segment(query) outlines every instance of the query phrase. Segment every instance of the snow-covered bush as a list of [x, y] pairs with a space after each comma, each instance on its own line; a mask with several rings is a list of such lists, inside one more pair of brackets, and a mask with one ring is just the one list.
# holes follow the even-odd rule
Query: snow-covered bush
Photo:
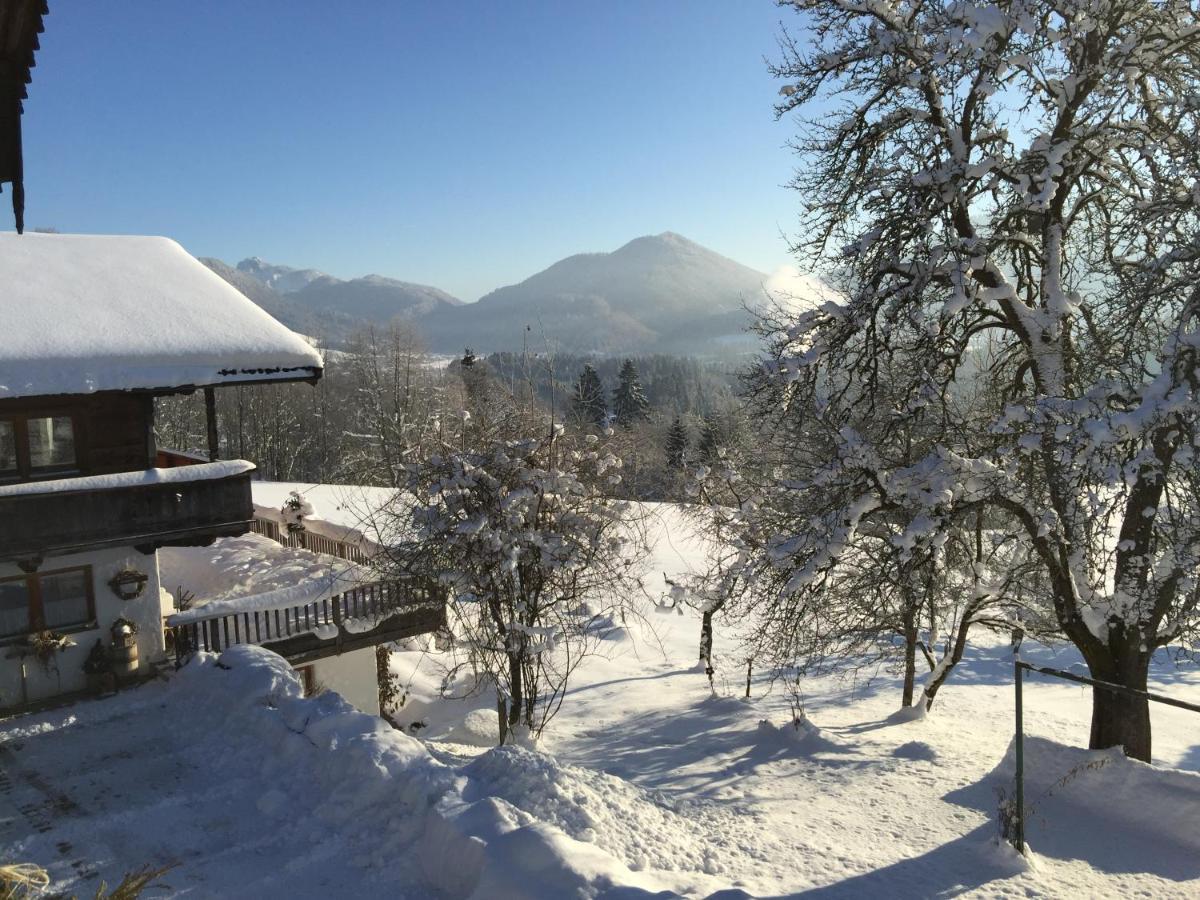
[[281, 514], [289, 534], [297, 533], [305, 530], [305, 518], [315, 515], [315, 510], [311, 503], [299, 491], [291, 491], [281, 507]]
[[390, 550], [385, 564], [400, 577], [419, 575], [435, 579], [450, 588], [452, 625], [481, 684], [492, 683], [498, 688], [502, 738], [519, 730], [536, 736], [560, 705], [570, 674], [598, 639], [596, 625], [626, 615], [640, 586], [638, 564], [646, 549], [632, 504], [605, 495], [620, 478], [621, 460], [597, 442], [575, 450], [565, 446], [557, 429], [550, 438], [495, 442], [481, 450], [449, 451], [409, 467], [409, 498], [391, 514], [397, 532], [406, 536]]

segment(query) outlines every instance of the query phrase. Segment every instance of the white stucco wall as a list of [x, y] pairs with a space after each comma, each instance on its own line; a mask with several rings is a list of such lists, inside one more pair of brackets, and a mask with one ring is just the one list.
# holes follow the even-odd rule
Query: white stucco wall
[[353, 651], [322, 659], [312, 663], [317, 684], [336, 692], [359, 710], [374, 715], [379, 714], [378, 687], [376, 673], [375, 651], [373, 647]]
[[[93, 590], [95, 601], [96, 625], [94, 629], [70, 632], [69, 636], [77, 645], [57, 653], [47, 672], [35, 657], [9, 658], [9, 654], [24, 641], [19, 638], [0, 643], [0, 708], [49, 698], [57, 694], [81, 690], [87, 686], [82, 666], [97, 637], [107, 646], [110, 641], [110, 626], [121, 615], [136, 623], [140, 672], [145, 673], [149, 664], [165, 658], [160, 599], [160, 583], [156, 556], [143, 554], [130, 547], [46, 558], [39, 571], [52, 571], [88, 565], [92, 567]], [[110, 579], [127, 566], [150, 576], [141, 597], [128, 601], [121, 600], [108, 585]], [[13, 563], [0, 563], [0, 578], [26, 574]], [[22, 663], [26, 690], [22, 691]]]

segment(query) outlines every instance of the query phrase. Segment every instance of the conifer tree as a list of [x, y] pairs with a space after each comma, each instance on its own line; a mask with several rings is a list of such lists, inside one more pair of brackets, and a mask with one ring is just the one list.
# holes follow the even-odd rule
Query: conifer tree
[[608, 410], [602, 383], [596, 369], [590, 364], [585, 364], [576, 383], [573, 399], [573, 405], [576, 416], [582, 421], [598, 426], [603, 426], [608, 419]]
[[718, 449], [724, 444], [722, 430], [715, 416], [709, 414], [704, 420], [697, 448], [699, 459], [709, 465], [718, 457]]
[[680, 418], [676, 417], [667, 434], [666, 449], [667, 466], [670, 470], [677, 471], [684, 467], [685, 459], [689, 444], [687, 431]]
[[618, 385], [614, 392], [613, 403], [613, 411], [617, 424], [630, 428], [635, 422], [647, 419], [649, 404], [641, 387], [636, 367], [631, 359], [626, 359], [621, 367]]

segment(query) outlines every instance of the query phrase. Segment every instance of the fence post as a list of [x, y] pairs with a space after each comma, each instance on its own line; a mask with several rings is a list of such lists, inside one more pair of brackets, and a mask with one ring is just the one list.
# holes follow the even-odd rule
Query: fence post
[[1015, 716], [1015, 813], [1012, 834], [1013, 847], [1024, 856], [1025, 850], [1025, 832], [1023, 730], [1023, 672], [1019, 656], [1014, 650]]
[[334, 595], [331, 599], [334, 624], [336, 629], [336, 635], [335, 642], [336, 653], [340, 655], [342, 642], [342, 625], [343, 619], [342, 600], [345, 595]]

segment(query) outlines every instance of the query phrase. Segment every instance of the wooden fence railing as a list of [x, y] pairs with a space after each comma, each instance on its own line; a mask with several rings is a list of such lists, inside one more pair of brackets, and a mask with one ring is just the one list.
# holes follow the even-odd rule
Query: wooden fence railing
[[339, 541], [324, 535], [305, 530], [290, 532], [283, 526], [273, 520], [255, 516], [251, 527], [254, 532], [271, 539], [287, 547], [304, 549], [317, 553], [332, 555], [359, 564], [367, 563], [371, 557], [359, 545], [351, 542]]
[[[431, 624], [427, 630], [435, 630], [444, 615], [444, 598], [437, 589], [415, 582], [382, 582], [362, 585], [325, 599], [286, 608], [229, 613], [169, 627], [177, 664], [196, 651], [218, 652], [235, 644], [267, 645], [311, 635], [321, 640], [336, 641], [348, 635], [362, 635], [390, 617], [407, 613], [418, 615], [428, 611]], [[346, 620], [363, 620], [367, 625], [346, 629]]]

